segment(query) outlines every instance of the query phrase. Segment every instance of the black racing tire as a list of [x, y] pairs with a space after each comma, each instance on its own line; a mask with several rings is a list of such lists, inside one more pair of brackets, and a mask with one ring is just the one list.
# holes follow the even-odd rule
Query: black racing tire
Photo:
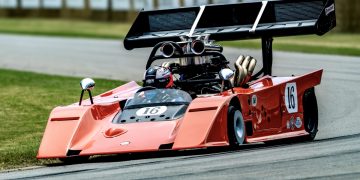
[[71, 156], [73, 157], [59, 158], [60, 162], [61, 161], [65, 164], [78, 164], [87, 162], [89, 160], [90, 156]]
[[227, 118], [228, 124], [227, 129], [228, 127], [228, 135], [229, 143], [231, 147], [237, 147], [240, 145], [244, 144], [246, 135], [245, 125], [241, 111], [233, 106], [230, 105], [228, 108]]
[[305, 91], [303, 97], [303, 103], [304, 127], [307, 133], [308, 131], [309, 135], [306, 136], [304, 140], [306, 141], [310, 141], [314, 140], [316, 135], [318, 131], [318, 112], [317, 101], [314, 88], [310, 88]]

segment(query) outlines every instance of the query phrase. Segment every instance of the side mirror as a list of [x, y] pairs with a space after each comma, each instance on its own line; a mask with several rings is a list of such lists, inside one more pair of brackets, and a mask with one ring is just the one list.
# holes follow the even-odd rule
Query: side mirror
[[89, 78], [84, 78], [86, 79], [81, 80], [80, 85], [83, 91], [84, 90], [92, 90], [95, 86], [95, 81], [93, 79]]
[[220, 79], [222, 80], [221, 91], [222, 92], [224, 91], [225, 81], [226, 81], [230, 82], [231, 86], [231, 89], [234, 94], [234, 92], [232, 88], [232, 83], [230, 81], [234, 76], [235, 73], [231, 69], [225, 68], [226, 69], [222, 69], [219, 73]]
[[83, 97], [85, 91], [88, 91], [91, 103], [92, 105], [93, 103], [93, 98], [91, 92], [91, 91], [95, 86], [95, 81], [93, 79], [89, 78], [86, 78], [80, 81], [80, 85], [82, 89], [80, 98], [79, 102], [79, 106], [81, 105]]
[[234, 75], [234, 71], [231, 70], [231, 69], [225, 68], [227, 69], [222, 69], [219, 74], [221, 79], [227, 81], [231, 79]]

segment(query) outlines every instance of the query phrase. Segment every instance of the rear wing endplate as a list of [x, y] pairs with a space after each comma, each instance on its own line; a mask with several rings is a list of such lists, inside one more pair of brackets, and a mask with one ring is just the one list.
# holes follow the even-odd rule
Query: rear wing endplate
[[245, 3], [217, 5], [212, 5], [165, 10], [147, 11], [141, 11], [133, 24], [124, 41], [125, 48], [129, 50], [136, 48], [147, 47], [154, 47], [158, 42], [169, 41], [180, 41], [180, 36], [189, 36], [189, 37], [209, 34], [211, 40], [222, 41], [284, 36], [313, 34], [322, 35], [326, 33], [336, 26], [335, 7], [334, 0], [274, 0], [268, 1]]

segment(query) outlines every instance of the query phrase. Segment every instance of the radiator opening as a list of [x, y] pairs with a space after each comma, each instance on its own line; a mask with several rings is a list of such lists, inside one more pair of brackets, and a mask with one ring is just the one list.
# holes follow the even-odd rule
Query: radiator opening
[[66, 155], [67, 156], [78, 156], [80, 154], [81, 150], [71, 150], [69, 149]]
[[171, 150], [173, 146], [174, 143], [170, 143], [168, 144], [164, 144], [160, 145], [159, 150]]

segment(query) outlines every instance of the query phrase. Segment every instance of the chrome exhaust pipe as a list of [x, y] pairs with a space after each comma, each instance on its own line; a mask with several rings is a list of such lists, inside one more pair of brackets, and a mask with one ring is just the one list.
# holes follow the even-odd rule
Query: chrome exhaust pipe
[[219, 45], [211, 44], [213, 45], [208, 45], [205, 47], [205, 51], [215, 51], [222, 52], [223, 51], [223, 47], [222, 47]]
[[194, 40], [191, 44], [191, 50], [194, 54], [198, 55], [202, 54], [206, 51], [215, 51], [222, 52], [223, 50], [223, 48], [221, 46], [212, 44], [205, 44], [203, 41], [199, 40]]
[[200, 40], [194, 40], [191, 44], [191, 50], [194, 54], [199, 55], [203, 53], [204, 53], [205, 49], [205, 45], [204, 42], [203, 42]]
[[171, 44], [173, 43], [165, 42], [160, 48], [161, 55], [165, 57], [166, 58], [168, 58], [172, 57], [175, 53], [176, 49], [175, 49], [174, 45]]

